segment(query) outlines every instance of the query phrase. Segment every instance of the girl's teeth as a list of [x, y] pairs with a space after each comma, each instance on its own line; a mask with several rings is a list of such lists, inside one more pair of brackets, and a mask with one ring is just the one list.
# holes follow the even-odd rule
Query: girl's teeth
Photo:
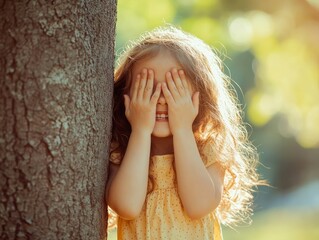
[[164, 114], [156, 114], [156, 117], [159, 119], [163, 119], [168, 118], [168, 115]]

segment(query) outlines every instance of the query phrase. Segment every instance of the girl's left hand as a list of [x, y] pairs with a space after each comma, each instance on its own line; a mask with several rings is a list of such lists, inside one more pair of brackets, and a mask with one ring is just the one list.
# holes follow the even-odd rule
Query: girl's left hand
[[182, 70], [173, 69], [171, 72], [166, 72], [166, 83], [162, 83], [162, 91], [168, 105], [168, 118], [171, 131], [173, 135], [178, 132], [192, 130], [192, 125], [198, 113], [199, 105], [199, 92], [195, 92], [192, 97], [192, 92], [186, 79], [184, 71]]

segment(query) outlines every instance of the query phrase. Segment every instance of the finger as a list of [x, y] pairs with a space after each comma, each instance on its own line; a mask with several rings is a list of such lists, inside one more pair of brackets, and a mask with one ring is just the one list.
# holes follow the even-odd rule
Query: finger
[[135, 100], [137, 97], [137, 95], [140, 83], [141, 76], [139, 73], [136, 77], [135, 81], [134, 82], [132, 93], [132, 100]]
[[151, 96], [153, 91], [154, 77], [154, 71], [150, 69], [148, 72], [148, 77], [145, 88], [144, 94], [144, 98], [149, 100]]
[[181, 80], [185, 93], [189, 93], [188, 94], [190, 93], [190, 89], [189, 84], [186, 78], [185, 72], [183, 70], [179, 70], [179, 75], [181, 79]]
[[166, 76], [167, 84], [166, 86], [169, 91], [171, 96], [175, 99], [180, 95], [177, 89], [172, 76], [171, 72], [167, 72]]
[[145, 87], [147, 80], [147, 69], [143, 69], [142, 72], [142, 74], [138, 90], [137, 97], [139, 99], [143, 98]]
[[178, 91], [181, 96], [185, 95], [184, 87], [183, 86], [180, 75], [179, 76], [179, 71], [176, 71], [178, 70], [174, 68], [172, 72], [173, 79], [176, 87]]
[[161, 83], [158, 83], [156, 86], [155, 92], [153, 94], [150, 100], [150, 101], [152, 105], [156, 105], [159, 98], [160, 97], [161, 89], [162, 86]]
[[197, 116], [199, 109], [199, 92], [195, 92], [192, 98], [193, 105], [195, 109], [196, 113]]
[[173, 97], [166, 83], [165, 82], [162, 84], [162, 88], [163, 94], [168, 105], [170, 105], [174, 103], [175, 102]]
[[124, 97], [125, 113], [127, 115], [130, 103], [130, 99], [128, 95], [125, 94]]

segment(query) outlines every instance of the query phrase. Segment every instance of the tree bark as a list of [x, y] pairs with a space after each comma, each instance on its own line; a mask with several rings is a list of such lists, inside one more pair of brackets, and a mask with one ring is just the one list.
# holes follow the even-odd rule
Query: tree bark
[[108, 150], [111, 131], [115, 21], [116, 9], [116, 0], [64, 1], [27, 0], [0, 1], [0, 145], [0, 239], [103, 239], [106, 233], [106, 210], [104, 198], [104, 188], [107, 178]]

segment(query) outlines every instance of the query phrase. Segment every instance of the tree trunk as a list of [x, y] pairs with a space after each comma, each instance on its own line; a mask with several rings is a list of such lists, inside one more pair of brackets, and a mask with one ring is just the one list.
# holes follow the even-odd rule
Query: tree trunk
[[26, 0], [0, 1], [0, 167], [0, 239], [100, 239], [105, 237], [106, 223], [106, 211], [104, 197], [104, 188], [107, 176], [108, 150], [111, 131], [114, 48], [116, 0], [64, 1]]

